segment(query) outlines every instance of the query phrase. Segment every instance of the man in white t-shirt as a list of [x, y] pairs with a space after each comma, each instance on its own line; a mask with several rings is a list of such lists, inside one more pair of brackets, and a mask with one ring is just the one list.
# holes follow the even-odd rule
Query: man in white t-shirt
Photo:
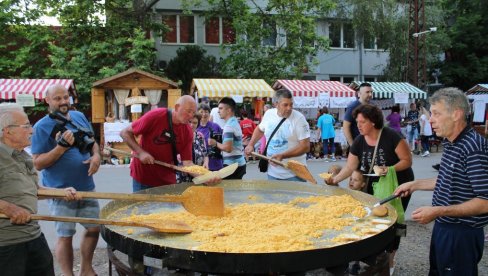
[[210, 113], [209, 121], [216, 123], [223, 129], [225, 125], [225, 120], [220, 117], [219, 112], [219, 108], [217, 107], [213, 107]]
[[[284, 88], [275, 92], [274, 100], [276, 107], [267, 111], [264, 115], [262, 121], [255, 130], [249, 143], [245, 150], [245, 154], [248, 155], [253, 151], [255, 143], [264, 135], [269, 143], [266, 155], [278, 160], [282, 160], [287, 161], [292, 159], [305, 164], [306, 162], [306, 154], [310, 149], [310, 130], [309, 125], [304, 116], [299, 112], [293, 109], [293, 104], [292, 93]], [[268, 168], [268, 179], [275, 180], [304, 181], [293, 174], [291, 171], [280, 166], [275, 165], [271, 162]], [[270, 136], [283, 118], [286, 118], [271, 139]]]

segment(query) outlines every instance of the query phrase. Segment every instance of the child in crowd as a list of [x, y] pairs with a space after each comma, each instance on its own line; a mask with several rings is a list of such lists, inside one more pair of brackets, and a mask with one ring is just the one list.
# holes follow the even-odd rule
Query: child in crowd
[[349, 183], [348, 185], [350, 189], [360, 191], [364, 191], [364, 187], [366, 186], [366, 183], [363, 175], [361, 171], [359, 170], [354, 170], [350, 178]]

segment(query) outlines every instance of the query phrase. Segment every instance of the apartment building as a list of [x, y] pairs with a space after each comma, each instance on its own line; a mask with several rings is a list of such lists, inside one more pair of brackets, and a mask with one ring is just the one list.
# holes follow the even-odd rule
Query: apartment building
[[[359, 43], [357, 36], [351, 24], [347, 22], [339, 21], [333, 18], [325, 18], [316, 21], [316, 32], [320, 35], [327, 37], [331, 40], [331, 48], [328, 52], [321, 51], [317, 57], [319, 64], [308, 69], [303, 78], [311, 80], [328, 80], [339, 81], [347, 84], [356, 81], [377, 81], [383, 71], [388, 59], [388, 52], [383, 50], [375, 42], [374, 38], [365, 38], [363, 43]], [[193, 15], [183, 14], [180, 1], [161, 0], [153, 8], [158, 14], [156, 20], [162, 20], [173, 29], [163, 37], [154, 34], [160, 67], [164, 67], [167, 62], [176, 56], [177, 49], [186, 45], [197, 45], [206, 50], [208, 54], [219, 58], [222, 52], [220, 47], [222, 43], [235, 43], [236, 35], [228, 21], [221, 17], [211, 19], [206, 24], [201, 9], [193, 9]], [[271, 46], [279, 45], [281, 39], [277, 30], [274, 35], [263, 39], [263, 44]], [[266, 26], [273, 28], [277, 26]]]

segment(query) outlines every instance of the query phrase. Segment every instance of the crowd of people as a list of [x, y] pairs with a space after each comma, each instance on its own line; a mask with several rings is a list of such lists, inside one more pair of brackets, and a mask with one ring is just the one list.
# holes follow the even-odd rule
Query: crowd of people
[[[395, 172], [399, 185], [395, 192], [401, 199], [403, 210], [407, 208], [413, 192], [419, 190], [434, 190], [432, 206], [421, 207], [412, 212], [412, 219], [423, 224], [435, 221], [430, 248], [430, 275], [477, 275], [477, 265], [483, 253], [484, 228], [488, 223], [488, 142], [468, 125], [469, 104], [462, 91], [452, 88], [441, 89], [429, 98], [431, 112], [423, 105], [419, 110], [413, 102], [404, 121], [408, 127], [405, 137], [400, 130], [402, 119], [397, 108], [385, 119], [381, 110], [370, 103], [373, 91], [371, 85], [363, 83], [358, 90], [358, 100], [348, 106], [344, 120], [344, 132], [350, 151], [344, 166], [329, 166], [330, 177], [324, 181], [329, 185], [336, 185], [349, 177], [349, 189], [374, 194], [373, 183], [390, 171]], [[80, 128], [91, 130], [91, 125], [82, 113], [71, 110], [68, 92], [63, 86], [53, 85], [47, 91], [46, 100], [50, 113], [32, 127], [22, 107], [12, 104], [0, 104], [0, 211], [11, 219], [0, 221], [0, 256], [0, 266], [7, 275], [53, 275], [53, 258], [38, 224], [30, 219], [37, 211], [37, 189], [63, 189], [67, 200], [49, 199], [51, 215], [98, 218], [99, 206], [97, 200], [81, 199], [76, 191], [95, 191], [93, 176], [98, 170], [101, 162], [100, 149], [96, 142], [87, 143], [79, 134]], [[294, 109], [292, 93], [284, 88], [275, 92], [272, 106], [266, 106], [262, 119], [257, 125], [243, 111], [241, 121], [236, 118], [237, 104], [231, 97], [223, 97], [213, 110], [205, 97], [199, 104], [190, 96], [180, 97], [173, 108], [160, 108], [149, 111], [122, 131], [120, 135], [133, 152], [130, 172], [134, 192], [153, 187], [191, 181], [192, 175], [177, 174], [174, 170], [155, 165], [156, 160], [181, 166], [200, 165], [214, 172], [237, 162], [238, 168], [225, 179], [242, 179], [246, 173], [247, 162], [255, 151], [279, 161], [294, 160], [304, 164], [310, 148], [310, 127], [303, 114]], [[428, 156], [429, 137], [434, 131], [443, 141], [444, 149], [437, 179], [415, 180], [412, 168], [412, 151], [420, 134], [424, 156]], [[75, 234], [75, 223], [56, 222], [57, 238], [55, 256], [64, 275], [73, 275], [73, 250], [72, 239]], [[81, 275], [95, 275], [92, 266], [93, 253], [99, 237], [99, 225], [85, 224], [81, 245]], [[334, 136], [335, 119], [324, 107], [317, 123], [325, 154], [335, 161]], [[271, 162], [265, 170], [269, 180], [304, 181], [288, 170]], [[394, 255], [401, 241], [398, 236], [385, 250], [390, 258], [390, 268], [394, 269]], [[359, 261], [375, 261], [355, 260], [347, 272], [354, 274], [358, 272]], [[376, 176], [364, 177], [373, 171], [374, 166], [380, 166]], [[216, 175], [207, 184], [218, 184], [222, 180]], [[31, 144], [32, 157], [23, 149]], [[38, 184], [37, 171], [42, 174], [42, 182]]]

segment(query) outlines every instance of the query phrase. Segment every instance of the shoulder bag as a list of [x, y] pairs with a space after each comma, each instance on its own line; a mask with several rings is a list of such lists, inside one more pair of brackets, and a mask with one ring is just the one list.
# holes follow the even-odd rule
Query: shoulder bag
[[[287, 118], [283, 118], [276, 127], [273, 131], [268, 140], [266, 144], [266, 146], [262, 155], [266, 156], [269, 143], [274, 135], [282, 124], [286, 119]], [[269, 163], [269, 161], [265, 159], [260, 159], [258, 166], [260, 171], [261, 172], [267, 172]]]

